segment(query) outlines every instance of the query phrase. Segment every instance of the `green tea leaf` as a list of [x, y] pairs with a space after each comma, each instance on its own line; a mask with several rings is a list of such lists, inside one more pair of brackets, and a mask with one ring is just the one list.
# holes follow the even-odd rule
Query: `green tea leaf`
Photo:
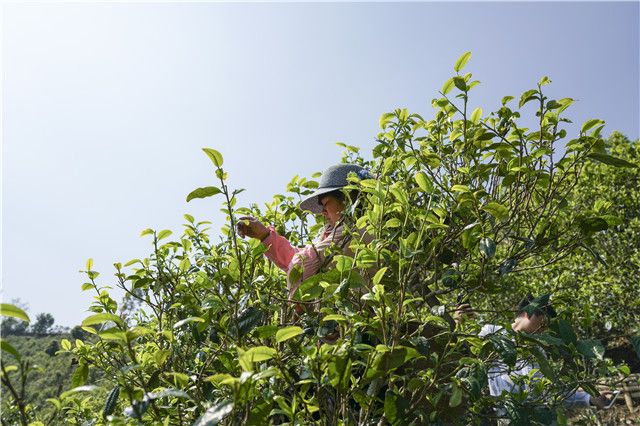
[[253, 329], [259, 324], [263, 317], [262, 312], [253, 306], [252, 306], [247, 308], [239, 314], [237, 322], [238, 324], [238, 330], [234, 330], [237, 338], [245, 335]]
[[201, 187], [196, 189], [189, 193], [186, 199], [187, 202], [191, 201], [192, 199], [209, 197], [220, 193], [222, 192], [219, 188], [211, 186], [206, 187]]
[[539, 85], [542, 86], [547, 85], [551, 83], [551, 81], [548, 76], [545, 76], [540, 80]]
[[551, 380], [556, 380], [556, 374], [544, 353], [537, 347], [531, 347], [530, 349], [536, 358], [539, 368], [543, 375]]
[[532, 89], [523, 93], [521, 96], [519, 104], [519, 108], [521, 108], [528, 102], [532, 100], [537, 99], [537, 94], [538, 94], [537, 90]]
[[568, 344], [572, 343], [575, 344], [577, 343], [577, 338], [572, 326], [567, 320], [560, 319], [558, 323], [559, 331], [560, 336], [565, 343]]
[[341, 273], [343, 273], [347, 272], [352, 269], [354, 261], [352, 257], [343, 255], [338, 255], [334, 257], [335, 266], [337, 270]]
[[415, 178], [416, 182], [421, 190], [425, 192], [430, 192], [433, 188], [430, 180], [426, 173], [422, 172], [418, 172], [415, 176]]
[[159, 232], [157, 236], [157, 240], [159, 241], [171, 235], [172, 235], [172, 231], [168, 230], [163, 230]]
[[379, 120], [379, 124], [381, 129], [384, 129], [387, 125], [390, 121], [391, 122], [394, 116], [394, 114], [392, 113], [386, 113], [382, 114]]
[[479, 121], [482, 116], [482, 108], [481, 108], [477, 107], [479, 108], [474, 109], [470, 117], [470, 121], [475, 124], [478, 124]]
[[252, 334], [258, 338], [263, 339], [269, 337], [270, 337], [276, 334], [278, 330], [278, 326], [270, 324], [258, 327], [254, 329]]
[[454, 66], [454, 71], [458, 72], [462, 70], [465, 66], [469, 60], [471, 56], [471, 51], [468, 51], [459, 57]]
[[5, 340], [0, 338], [0, 349], [14, 356], [18, 361], [21, 359], [21, 355], [18, 350], [15, 349], [10, 343]]
[[495, 202], [490, 202], [486, 205], [481, 208], [490, 214], [500, 221], [506, 219], [509, 215], [509, 211], [507, 207], [499, 203]]
[[303, 328], [296, 326], [288, 326], [281, 329], [277, 331], [275, 338], [277, 343], [281, 343], [292, 338], [297, 336], [303, 333]]
[[470, 190], [468, 186], [464, 185], [454, 185], [451, 187], [451, 191], [456, 192], [470, 192]]
[[114, 314], [108, 313], [98, 313], [100, 314], [95, 314], [85, 318], [81, 324], [83, 327], [87, 327], [93, 325], [101, 324], [106, 322], [111, 321], [121, 326], [125, 325], [124, 324], [123, 320], [118, 316]]
[[401, 226], [402, 224], [402, 222], [397, 218], [391, 218], [385, 223], [384, 228], [397, 228]]
[[578, 225], [583, 233], [588, 234], [605, 230], [609, 228], [609, 224], [604, 218], [598, 217], [585, 217], [587, 218], [582, 218], [578, 220]]
[[580, 353], [587, 358], [593, 359], [597, 359], [602, 360], [605, 352], [604, 348], [599, 340], [593, 339], [589, 339], [585, 340], [577, 341], [576, 347], [579, 353]]
[[507, 337], [501, 334], [489, 334], [487, 337], [496, 351], [501, 355], [503, 360], [507, 365], [511, 366], [515, 365], [517, 358], [517, 353], [516, 348], [514, 342]]
[[268, 360], [274, 357], [276, 353], [277, 353], [275, 349], [265, 346], [256, 346], [258, 347], [253, 347], [244, 352], [242, 356], [252, 362], [258, 362]]
[[322, 318], [322, 322], [334, 321], [341, 322], [346, 322], [347, 320], [348, 319], [344, 316], [339, 314], [329, 314]]
[[443, 85], [441, 91], [443, 95], [445, 95], [451, 91], [454, 86], [454, 82], [453, 78], [449, 78]]
[[386, 390], [384, 402], [384, 411], [386, 420], [388, 420], [391, 425], [401, 425], [406, 424], [407, 415], [410, 408], [410, 402], [406, 399], [392, 391]]
[[462, 392], [462, 390], [456, 383], [452, 384], [452, 393], [449, 402], [449, 407], [456, 407], [460, 405], [462, 401], [463, 390]]
[[[147, 228], [140, 233], [140, 237], [150, 234], [153, 234], [153, 229], [149, 228]], [[129, 266], [129, 264], [125, 264], [125, 266]]]
[[5, 316], [20, 319], [29, 323], [30, 320], [27, 314], [21, 309], [11, 304], [2, 303], [0, 306], [0, 316]]
[[467, 86], [465, 80], [461, 77], [453, 77], [454, 84], [458, 89], [462, 91], [466, 91], [467, 90]]
[[604, 153], [593, 152], [589, 154], [588, 153], [588, 157], [595, 160], [605, 164], [617, 167], [625, 167], [634, 168], [639, 166], [626, 160], [609, 155]]
[[506, 96], [502, 98], [501, 103], [504, 107], [510, 101], [514, 99], [514, 97], [512, 96]]
[[71, 378], [71, 386], [78, 387], [84, 385], [88, 379], [89, 369], [88, 365], [83, 362], [81, 362], [75, 370]]
[[486, 258], [490, 258], [494, 256], [496, 251], [496, 245], [494, 241], [490, 238], [486, 237], [480, 240], [479, 247], [481, 252]]
[[373, 284], [376, 285], [380, 284], [381, 281], [384, 275], [388, 269], [388, 267], [382, 267], [377, 271], [372, 280]]
[[585, 133], [586, 132], [590, 129], [598, 125], [603, 124], [604, 124], [604, 121], [599, 119], [592, 119], [585, 121], [581, 128], [581, 133]]
[[217, 150], [209, 148], [202, 148], [202, 149], [205, 153], [211, 160], [215, 166], [219, 168], [223, 165], [223, 158], [222, 156]]
[[105, 418], [113, 413], [115, 409], [120, 392], [120, 386], [116, 385], [109, 394], [105, 402], [105, 405], [103, 409], [102, 417]]

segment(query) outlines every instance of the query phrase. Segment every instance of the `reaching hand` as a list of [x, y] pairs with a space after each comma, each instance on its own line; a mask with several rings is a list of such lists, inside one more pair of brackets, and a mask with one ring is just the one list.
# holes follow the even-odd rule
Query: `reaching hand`
[[255, 218], [250, 216], [245, 216], [238, 219], [237, 230], [240, 236], [244, 238], [246, 236], [263, 240], [268, 236], [270, 232], [268, 228]]
[[463, 322], [466, 317], [473, 317], [475, 314], [470, 304], [466, 303], [457, 306], [454, 314], [454, 318], [455, 322], [459, 324]]
[[610, 397], [613, 393], [609, 391], [604, 391], [597, 397], [590, 396], [590, 402], [591, 404], [599, 409], [602, 409], [606, 407], [610, 402]]

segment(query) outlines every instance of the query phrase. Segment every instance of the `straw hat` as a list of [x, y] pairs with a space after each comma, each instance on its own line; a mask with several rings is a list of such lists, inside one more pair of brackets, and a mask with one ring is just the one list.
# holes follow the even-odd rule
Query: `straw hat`
[[330, 167], [321, 174], [318, 188], [300, 203], [300, 209], [309, 211], [319, 215], [322, 211], [322, 207], [319, 202], [319, 196], [342, 188], [349, 184], [347, 178], [350, 173], [355, 173], [361, 179], [369, 178], [370, 176], [367, 170], [360, 166], [351, 164], [338, 164]]

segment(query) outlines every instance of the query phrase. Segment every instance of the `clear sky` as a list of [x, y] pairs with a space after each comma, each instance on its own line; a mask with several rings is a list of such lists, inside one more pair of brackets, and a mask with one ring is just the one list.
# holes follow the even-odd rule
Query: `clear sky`
[[533, 88], [543, 75], [551, 76], [550, 97], [572, 97], [579, 101], [567, 112], [577, 125], [592, 117], [607, 120], [606, 134], [616, 129], [636, 140], [639, 134], [639, 3], [554, 3], [349, 3], [301, 4], [276, 3], [6, 4], [2, 5], [2, 295], [5, 302], [18, 297], [29, 304], [32, 317], [39, 312], [51, 312], [59, 325], [74, 326], [84, 318], [92, 296], [79, 290], [85, 278], [78, 272], [90, 256], [103, 284], [113, 283], [113, 264], [150, 254], [149, 240], [137, 236], [147, 227], [180, 231], [184, 212], [221, 226], [218, 199], [184, 201], [191, 189], [214, 183], [211, 164], [199, 148], [212, 147], [223, 153], [232, 186], [246, 189], [241, 202], [264, 202], [282, 190], [293, 175], [308, 176], [340, 160], [337, 140], [369, 150], [377, 132], [380, 114], [402, 106], [430, 118], [430, 101], [452, 73], [453, 62], [467, 49], [474, 53], [466, 69], [483, 83], [472, 92], [471, 106], [481, 106], [485, 112], [497, 109], [501, 98]]

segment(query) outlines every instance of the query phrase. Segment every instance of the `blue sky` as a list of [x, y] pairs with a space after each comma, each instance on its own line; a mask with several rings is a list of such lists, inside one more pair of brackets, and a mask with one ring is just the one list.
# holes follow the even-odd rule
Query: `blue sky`
[[280, 193], [293, 175], [308, 176], [340, 160], [339, 141], [369, 149], [377, 132], [379, 115], [400, 106], [430, 117], [430, 101], [452, 73], [453, 62], [467, 49], [474, 53], [466, 69], [483, 83], [472, 92], [471, 104], [488, 112], [498, 108], [500, 99], [533, 88], [542, 76], [550, 76], [549, 97], [572, 97], [578, 101], [567, 113], [576, 125], [595, 117], [607, 120], [606, 134], [617, 129], [635, 140], [639, 134], [639, 3], [549, 3], [473, 3], [343, 3], [305, 4], [274, 3], [4, 4], [2, 34], [2, 294], [4, 302], [19, 297], [30, 305], [30, 313], [51, 312], [59, 324], [71, 326], [83, 320], [92, 295], [79, 291], [85, 277], [78, 273], [90, 256], [103, 284], [114, 284], [112, 263], [146, 256], [150, 251], [149, 241], [137, 235], [147, 227], [180, 231], [184, 212], [213, 222], [215, 230], [223, 224], [216, 199], [196, 200], [186, 204], [185, 197], [192, 189], [213, 183], [212, 168], [200, 148], [213, 147], [223, 153], [232, 186], [246, 189], [241, 202], [263, 202]]

